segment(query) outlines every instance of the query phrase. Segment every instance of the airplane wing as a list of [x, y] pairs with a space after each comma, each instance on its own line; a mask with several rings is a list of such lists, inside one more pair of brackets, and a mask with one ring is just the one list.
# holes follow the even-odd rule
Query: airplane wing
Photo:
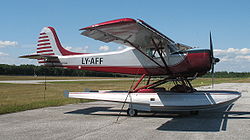
[[[136, 48], [139, 51], [145, 56], [149, 58], [149, 59], [160, 67], [170, 71], [164, 58], [164, 51], [161, 51], [166, 47], [167, 47], [169, 53], [173, 53], [192, 48], [184, 45], [178, 45], [174, 41], [158, 31], [143, 21], [141, 20], [136, 20], [129, 18], [124, 18], [122, 19], [114, 20], [101, 23], [90, 26], [81, 29], [79, 30], [84, 31], [81, 34], [88, 37], [105, 42], [113, 42]], [[159, 54], [161, 59], [164, 64], [164, 66], [163, 66], [157, 62], [146, 52], [151, 50], [151, 48], [155, 49], [158, 53]]]
[[163, 46], [167, 45], [170, 50], [170, 52], [176, 52], [176, 51], [189, 49], [192, 47], [185, 46], [179, 47], [174, 41], [158, 31], [143, 21], [141, 20], [136, 20], [129, 18], [124, 18], [122, 19], [114, 20], [101, 23], [90, 26], [81, 29], [79, 30], [84, 31], [81, 34], [88, 37], [105, 42], [113, 42], [133, 47], [137, 49], [154, 48], [156, 44], [160, 44]]

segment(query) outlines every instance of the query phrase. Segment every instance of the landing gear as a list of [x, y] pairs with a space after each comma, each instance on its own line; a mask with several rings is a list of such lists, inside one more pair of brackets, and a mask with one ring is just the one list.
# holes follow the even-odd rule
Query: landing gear
[[130, 108], [128, 108], [127, 111], [127, 115], [131, 117], [137, 116], [138, 112], [137, 110]]
[[[144, 78], [145, 78], [146, 74], [143, 74], [139, 80], [138, 81], [138, 82], [131, 86], [131, 90], [128, 93], [127, 97], [128, 97], [130, 93], [159, 93], [157, 92], [165, 93], [167, 94], [168, 92], [164, 89], [166, 88], [156, 88], [159, 86], [168, 82], [173, 82], [175, 86], [170, 89], [171, 92], [178, 93], [189, 93], [196, 92], [196, 89], [194, 89], [190, 82], [191, 78], [183, 77], [177, 77], [169, 78], [171, 77], [162, 78], [159, 80], [151, 83], [151, 76], [149, 75], [147, 80], [146, 85], [142, 86], [143, 87], [138, 87]], [[132, 98], [130, 102], [126, 102], [127, 98], [126, 99], [124, 102], [125, 103], [129, 103], [129, 107], [127, 110], [127, 115], [131, 117], [137, 116], [138, 110], [135, 109], [131, 106], [133, 105]], [[197, 111], [190, 111], [190, 114], [193, 115], [198, 115], [199, 112]], [[156, 101], [155, 100], [155, 98], [150, 98], [150, 102]]]
[[197, 91], [197, 90], [193, 88], [189, 80], [188, 79], [180, 78], [178, 78], [180, 79], [172, 82], [176, 85], [170, 89], [170, 91], [175, 92], [189, 93]]
[[138, 81], [135, 85], [132, 90], [132, 92], [137, 92], [142, 89], [154, 89], [158, 86], [168, 82], [173, 82], [175, 86], [174, 86], [169, 90], [172, 92], [190, 93], [197, 91], [198, 90], [194, 89], [190, 82], [190, 80], [193, 80], [189, 78], [189, 79], [185, 77], [181, 77], [169, 78], [170, 77], [164, 78], [162, 79], [157, 81], [150, 84], [150, 82], [151, 76], [149, 76], [148, 80], [146, 85], [141, 87], [137, 88], [138, 86], [141, 82], [145, 76], [145, 73]]

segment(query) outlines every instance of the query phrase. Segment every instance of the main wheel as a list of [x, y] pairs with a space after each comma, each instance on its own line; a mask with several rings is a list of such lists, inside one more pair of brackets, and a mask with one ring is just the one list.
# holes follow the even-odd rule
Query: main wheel
[[127, 115], [133, 117], [133, 116], [137, 116], [138, 111], [134, 109], [130, 108], [128, 108], [127, 113]]

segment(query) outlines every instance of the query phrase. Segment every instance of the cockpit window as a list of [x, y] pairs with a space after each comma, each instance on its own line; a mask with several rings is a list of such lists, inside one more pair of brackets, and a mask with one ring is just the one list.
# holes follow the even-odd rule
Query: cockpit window
[[177, 51], [177, 50], [176, 46], [172, 45], [168, 45], [168, 47], [170, 51], [170, 53], [178, 52]]

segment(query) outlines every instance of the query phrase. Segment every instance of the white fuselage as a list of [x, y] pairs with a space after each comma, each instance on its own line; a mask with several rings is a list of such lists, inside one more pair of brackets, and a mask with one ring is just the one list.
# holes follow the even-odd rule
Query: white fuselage
[[[126, 49], [119, 51], [103, 53], [91, 54], [78, 55], [66, 56], [58, 56], [59, 59], [61, 63], [65, 66], [78, 66], [80, 70], [82, 67], [89, 66], [109, 66], [136, 67], [142, 67], [146, 68], [159, 67], [155, 63], [151, 61], [145, 56], [137, 50], [133, 48], [129, 47], [126, 48]], [[185, 56], [185, 54], [178, 54], [174, 55], [168, 55], [164, 58], [168, 65], [169, 66], [173, 66], [178, 64], [184, 60]], [[157, 58], [153, 58], [156, 62], [163, 66], [164, 66], [163, 62], [161, 61], [159, 57]]]

